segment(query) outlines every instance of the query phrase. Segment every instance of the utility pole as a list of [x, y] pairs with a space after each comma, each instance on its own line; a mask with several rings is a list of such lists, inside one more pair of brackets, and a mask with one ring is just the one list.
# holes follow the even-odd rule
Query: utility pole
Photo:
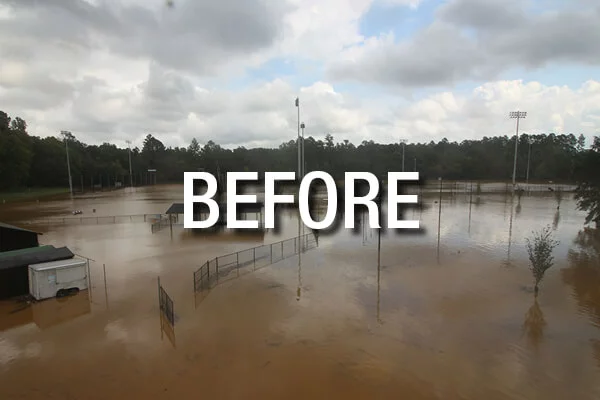
[[298, 179], [300, 182], [301, 176], [301, 154], [300, 133], [300, 107], [299, 98], [297, 97], [295, 101], [295, 105], [297, 109], [297, 113], [298, 117], [297, 119], [298, 129], [297, 134], [298, 136], [297, 140], [297, 144], [298, 170]]
[[402, 146], [402, 172], [405, 172], [405, 146], [406, 140], [402, 140], [401, 138], [400, 142]]
[[132, 173], [131, 154], [131, 141], [129, 140], [127, 140], [129, 157], [129, 163], [130, 181], [130, 187], [133, 187], [133, 177]]
[[[302, 179], [301, 160], [301, 154], [300, 131], [300, 107], [299, 96], [295, 100], [295, 105], [297, 109], [297, 125], [298, 129], [297, 134], [297, 150], [298, 164], [297, 168], [298, 184], [298, 199], [299, 197], [300, 184]], [[301, 257], [302, 242], [301, 231], [301, 220], [300, 216], [299, 199], [298, 201], [298, 245], [299, 267], [300, 269]]]
[[519, 135], [519, 122], [521, 118], [526, 118], [527, 112], [516, 111], [508, 113], [511, 119], [517, 119], [516, 128], [515, 150], [514, 159], [513, 171], [512, 184], [512, 190], [514, 194], [516, 182], [516, 173], [517, 159], [517, 155]]
[[530, 137], [528, 137], [529, 146], [528, 153], [527, 169], [526, 176], [526, 182], [528, 188], [529, 177], [530, 165], [531, 148], [532, 144], [532, 138]]
[[305, 167], [305, 140], [304, 133], [305, 125], [303, 121], [300, 126], [302, 131], [302, 137], [301, 156], [301, 176], [303, 179], [306, 174]]
[[69, 185], [71, 197], [73, 195], [73, 191], [71, 173], [69, 156], [68, 147], [68, 140], [71, 135], [71, 132], [67, 131], [61, 131], [61, 135], [63, 136], [65, 142], [66, 150], [67, 161], [68, 173]]

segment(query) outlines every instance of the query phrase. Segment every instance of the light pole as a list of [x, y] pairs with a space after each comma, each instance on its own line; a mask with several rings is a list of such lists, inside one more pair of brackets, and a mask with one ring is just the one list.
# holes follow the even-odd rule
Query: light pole
[[71, 132], [67, 131], [61, 131], [61, 135], [63, 136], [65, 143], [67, 160], [68, 174], [70, 192], [71, 196], [73, 195], [73, 191], [71, 174], [69, 157], [68, 148], [68, 140], [71, 135]]
[[297, 109], [297, 113], [298, 117], [297, 119], [298, 129], [297, 149], [298, 157], [298, 178], [300, 181], [301, 175], [301, 155], [300, 134], [300, 109], [299, 98], [297, 97], [295, 101], [295, 105]]
[[519, 122], [521, 118], [526, 118], [527, 112], [516, 111], [508, 113], [511, 119], [517, 119], [516, 128], [515, 152], [514, 157], [512, 184], [513, 192], [514, 192], [516, 181], [516, 172], [517, 158], [517, 154], [519, 134]]
[[302, 131], [302, 135], [301, 158], [301, 175], [303, 179], [306, 173], [305, 168], [305, 140], [304, 133], [305, 125], [303, 121], [300, 126]]
[[529, 175], [530, 167], [531, 145], [532, 147], [532, 139], [529, 135], [528, 140], [529, 144], [528, 155], [527, 167], [526, 178], [526, 182], [528, 188]]
[[402, 145], [402, 172], [406, 171], [405, 170], [404, 165], [405, 167], [404, 159], [405, 161], [405, 146], [406, 140], [400, 140], [400, 142]]
[[130, 181], [130, 187], [133, 187], [132, 178], [132, 173], [131, 154], [131, 141], [129, 140], [127, 140], [129, 157], [129, 163]]

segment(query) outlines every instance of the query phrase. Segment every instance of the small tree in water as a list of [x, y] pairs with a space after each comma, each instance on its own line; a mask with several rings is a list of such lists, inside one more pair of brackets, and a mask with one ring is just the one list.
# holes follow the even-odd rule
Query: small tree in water
[[535, 280], [535, 295], [537, 296], [539, 288], [539, 284], [543, 278], [546, 271], [553, 265], [554, 259], [552, 253], [554, 249], [559, 243], [551, 238], [551, 233], [552, 233], [550, 225], [539, 232], [533, 232], [533, 239], [527, 238], [527, 249], [531, 265], [530, 268]]

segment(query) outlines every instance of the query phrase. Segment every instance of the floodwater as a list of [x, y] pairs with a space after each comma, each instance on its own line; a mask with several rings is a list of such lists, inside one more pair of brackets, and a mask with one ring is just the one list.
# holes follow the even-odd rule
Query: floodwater
[[[297, 217], [291, 212], [283, 216], [280, 233], [219, 237], [186, 233], [180, 226], [152, 233], [148, 221], [54, 224], [40, 220], [41, 243], [69, 247], [74, 253], [91, 258], [92, 289], [66, 299], [52, 299], [31, 305], [0, 301], [0, 399], [177, 399], [198, 398], [221, 399], [334, 399], [600, 399], [600, 244], [597, 232], [584, 229], [584, 214], [575, 210], [575, 203], [566, 193], [558, 211], [555, 197], [538, 193], [516, 199], [499, 194], [474, 197], [471, 205], [467, 194], [444, 195], [440, 210], [437, 196], [425, 197], [425, 209], [408, 211], [404, 219], [420, 219], [424, 230], [418, 234], [384, 234], [381, 238], [381, 267], [377, 263], [377, 232], [360, 226], [355, 235], [343, 229], [329, 235], [320, 235], [318, 248], [223, 283], [200, 297], [193, 292], [193, 272], [209, 258], [298, 235]], [[0, 205], [0, 221], [65, 216], [75, 209], [94, 216], [162, 213], [173, 202], [182, 200], [183, 187], [165, 186], [91, 195], [81, 198]], [[545, 275], [538, 298], [534, 298], [524, 238], [548, 224], [561, 244], [555, 250], [555, 265]], [[157, 277], [174, 302], [175, 330], [161, 329], [157, 288]]]

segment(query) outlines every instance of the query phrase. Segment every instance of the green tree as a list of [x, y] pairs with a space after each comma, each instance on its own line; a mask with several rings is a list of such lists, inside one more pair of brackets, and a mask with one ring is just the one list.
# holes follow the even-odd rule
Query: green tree
[[580, 210], [587, 212], [585, 223], [595, 222], [596, 227], [600, 227], [600, 174], [598, 173], [600, 170], [600, 137], [594, 137], [594, 142], [591, 149], [584, 152], [579, 159], [579, 162], [576, 168], [576, 175], [579, 183], [575, 193], [575, 199]]

